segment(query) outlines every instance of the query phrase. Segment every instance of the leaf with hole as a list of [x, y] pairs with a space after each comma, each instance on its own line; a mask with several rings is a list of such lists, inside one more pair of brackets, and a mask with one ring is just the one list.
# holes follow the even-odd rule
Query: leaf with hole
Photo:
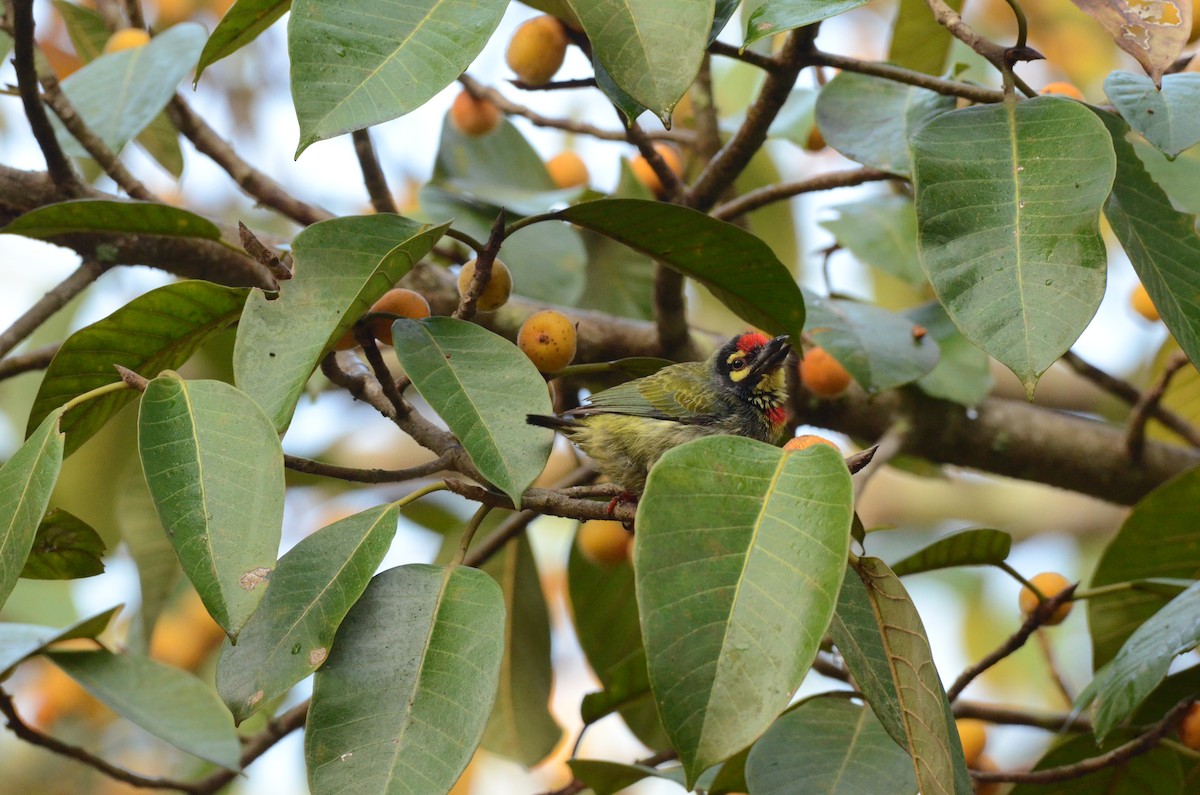
[[1181, 0], [1157, 0], [1153, 2], [1140, 2], [1136, 0], [1072, 0], [1078, 7], [1097, 21], [1119, 47], [1138, 61], [1157, 86], [1165, 73], [1180, 55], [1191, 34], [1192, 4]]

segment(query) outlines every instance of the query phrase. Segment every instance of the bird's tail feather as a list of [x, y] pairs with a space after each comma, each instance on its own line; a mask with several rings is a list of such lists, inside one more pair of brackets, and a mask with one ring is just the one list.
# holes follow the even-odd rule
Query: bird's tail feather
[[558, 431], [566, 431], [573, 428], [577, 425], [575, 420], [546, 415], [527, 414], [526, 419], [527, 423], [531, 425], [548, 428]]

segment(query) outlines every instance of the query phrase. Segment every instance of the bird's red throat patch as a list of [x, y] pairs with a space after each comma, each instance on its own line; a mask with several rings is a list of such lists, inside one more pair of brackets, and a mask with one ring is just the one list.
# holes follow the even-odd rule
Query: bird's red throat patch
[[769, 420], [773, 426], [781, 426], [786, 420], [787, 415], [786, 408], [780, 404], [779, 406], [775, 406], [767, 410], [767, 415]]
[[764, 334], [757, 332], [749, 332], [742, 335], [738, 338], [737, 345], [738, 349], [744, 353], [748, 353], [753, 350], [764, 346], [769, 342], [769, 338]]

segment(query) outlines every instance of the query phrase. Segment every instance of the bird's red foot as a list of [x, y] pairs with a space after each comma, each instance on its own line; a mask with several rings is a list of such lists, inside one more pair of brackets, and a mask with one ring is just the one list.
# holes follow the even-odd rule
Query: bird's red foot
[[607, 507], [607, 515], [612, 518], [618, 505], [623, 503], [636, 504], [638, 501], [638, 495], [629, 491], [624, 491], [611, 499]]

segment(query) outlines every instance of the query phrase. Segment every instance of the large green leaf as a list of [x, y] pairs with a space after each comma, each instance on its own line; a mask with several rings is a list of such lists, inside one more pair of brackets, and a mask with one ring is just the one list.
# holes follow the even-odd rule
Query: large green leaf
[[1200, 74], [1192, 73], [1169, 74], [1163, 77], [1160, 91], [1148, 77], [1115, 70], [1106, 79], [1104, 85], [1105, 92], [1125, 121], [1167, 156], [1173, 158], [1200, 142], [1200, 119], [1194, 111], [1200, 99]]
[[742, 319], [774, 334], [794, 334], [798, 340], [804, 321], [804, 300], [793, 277], [762, 240], [738, 227], [690, 209], [666, 203], [631, 199], [607, 199], [577, 204], [556, 214], [559, 218], [602, 234], [656, 259], [702, 284]]
[[741, 436], [706, 437], [668, 451], [652, 470], [638, 509], [634, 569], [651, 684], [662, 721], [684, 766], [690, 786], [703, 771], [752, 743], [783, 710], [808, 670], [831, 619], [845, 568], [852, 511], [850, 476], [840, 455], [825, 445], [791, 454]]
[[275, 564], [281, 535], [284, 497], [283, 452], [270, 421], [250, 398], [226, 383], [215, 381], [185, 381], [171, 371], [150, 382], [143, 396], [139, 416], [138, 440], [143, 470], [160, 519], [169, 536], [184, 569], [212, 617], [234, 639], [262, 599]]
[[[1184, 779], [1178, 755], [1170, 749], [1160, 746], [1144, 753], [1104, 767], [1090, 774], [1047, 784], [1017, 784], [1008, 795], [1142, 795], [1180, 795], [1185, 792]], [[1123, 742], [1134, 739], [1135, 733], [1121, 732], [1099, 749], [1094, 737], [1088, 734], [1067, 738], [1052, 748], [1039, 760], [1033, 770], [1042, 770], [1075, 764], [1112, 750]]]
[[485, 749], [532, 767], [547, 757], [562, 739], [562, 730], [549, 711], [553, 673], [551, 655], [549, 614], [532, 550], [527, 536], [523, 534], [488, 562], [484, 570], [498, 582], [504, 595], [506, 614], [504, 655], [502, 659], [497, 698], [480, 745]]
[[862, 164], [899, 174], [909, 175], [911, 168], [908, 140], [921, 128], [931, 120], [952, 110], [955, 105], [954, 98], [876, 77], [849, 72], [841, 72], [822, 89], [816, 103], [817, 123], [827, 143], [843, 155]]
[[523, 493], [546, 466], [552, 442], [552, 432], [527, 426], [526, 414], [550, 414], [552, 408], [545, 383], [530, 360], [511, 342], [479, 326], [451, 318], [435, 317], [418, 321], [403, 319], [393, 325], [394, 346], [401, 364], [414, 386], [458, 438], [474, 464], [486, 478], [511, 497], [518, 508]]
[[116, 606], [96, 615], [80, 621], [64, 628], [58, 628], [16, 623], [0, 623], [0, 679], [6, 678], [12, 668], [27, 658], [37, 654], [57, 642], [82, 638], [94, 638], [104, 632], [114, 615], [120, 610], [122, 606]]
[[225, 644], [217, 664], [217, 688], [238, 724], [317, 669], [327, 660], [337, 627], [364, 590], [388, 550], [396, 530], [399, 509], [393, 504], [369, 509], [328, 526], [306, 537], [279, 560], [266, 595], [239, 635], [237, 646]]
[[[1180, 475], [1156, 489], [1137, 503], [1105, 550], [1096, 566], [1089, 588], [1156, 577], [1190, 579], [1200, 578], [1200, 528], [1195, 521], [1195, 506], [1200, 503], [1200, 470], [1194, 469]], [[1087, 599], [1088, 622], [1092, 638], [1094, 669], [1098, 670], [1112, 659], [1135, 630], [1159, 610], [1167, 602], [1163, 596], [1140, 590], [1128, 590]]]
[[1200, 640], [1200, 582], [1196, 582], [1169, 602], [1134, 631], [1102, 673], [1098, 675], [1099, 683], [1096, 693], [1095, 734], [1101, 741], [1118, 725], [1166, 678], [1170, 664], [1176, 656], [1197, 646]]
[[[144, 46], [102, 55], [62, 81], [62, 89], [87, 126], [114, 152], [118, 152], [159, 114], [173, 96], [178, 85], [191, 70], [204, 44], [206, 32], [199, 24], [182, 22], [156, 36]], [[67, 153], [83, 157], [89, 156], [85, 149], [71, 137], [55, 118], [54, 122]]]
[[1010, 552], [1012, 540], [1010, 534], [994, 529], [980, 528], [958, 532], [940, 539], [895, 563], [890, 567], [895, 575], [899, 576], [959, 566], [982, 565], [996, 565], [1004, 561]]
[[198, 83], [203, 72], [208, 66], [240, 49], [255, 39], [291, 8], [291, 0], [238, 0], [225, 14], [209, 36], [197, 63], [194, 82]]
[[759, 0], [748, 5], [748, 18], [745, 36], [744, 46], [766, 37], [785, 31], [819, 22], [853, 9], [865, 4], [869, 0]]
[[671, 110], [693, 82], [699, 69], [714, 21], [714, 0], [568, 0], [591, 42], [595, 56], [620, 88], [638, 102], [665, 120], [669, 120]]
[[476, 569], [415, 564], [388, 570], [376, 576], [339, 628], [331, 658], [316, 675], [305, 740], [309, 782], [314, 795], [416, 795], [448, 791], [466, 767], [480, 739], [495, 698], [504, 644], [504, 601], [499, 587], [490, 577]]
[[109, 199], [77, 199], [42, 206], [20, 216], [3, 228], [3, 232], [43, 240], [74, 233], [106, 232], [173, 237], [192, 237], [213, 240], [220, 240], [220, 230], [212, 221], [189, 211], [160, 203]]
[[1117, 173], [1112, 192], [1105, 206], [1105, 214], [1156, 307], [1182, 349], [1193, 363], [1200, 361], [1200, 235], [1196, 231], [1196, 216], [1175, 211], [1168, 196], [1151, 177], [1127, 139], [1128, 127], [1112, 114], [1097, 112], [1108, 129], [1117, 157]]
[[326, 351], [438, 241], [447, 226], [430, 227], [393, 214], [337, 218], [306, 227], [294, 240], [295, 277], [284, 285], [277, 300], [269, 300], [260, 292], [250, 294], [239, 328], [233, 356], [236, 385], [259, 402], [279, 431], [287, 427], [304, 385]]
[[938, 345], [931, 337], [914, 335], [912, 321], [872, 304], [848, 300], [825, 298], [804, 290], [804, 298], [807, 306], [806, 331], [816, 343], [835, 357], [864, 389], [873, 393], [914, 381], [931, 372], [938, 362]]
[[138, 611], [133, 620], [127, 644], [129, 649], [144, 653], [148, 651], [150, 638], [159, 616], [174, 594], [182, 576], [182, 569], [171, 542], [159, 519], [139, 461], [135, 460], [130, 462], [125, 471], [115, 478], [113, 499], [121, 535], [137, 568], [140, 595]]
[[[588, 785], [588, 789], [597, 795], [618, 795], [637, 782], [647, 779], [656, 779], [673, 782], [682, 787], [686, 785], [684, 771], [678, 766], [668, 766], [660, 768], [639, 764], [625, 764], [603, 760], [585, 759], [569, 759], [568, 764], [574, 776]], [[696, 790], [702, 792], [710, 792], [709, 786], [715, 779], [718, 769], [714, 768], [702, 775], [694, 785]]]
[[990, 392], [993, 384], [988, 355], [965, 339], [936, 300], [905, 311], [904, 316], [915, 325], [925, 329], [938, 344], [939, 356], [937, 367], [917, 381], [917, 385], [927, 394], [967, 406], [977, 406]]
[[0, 606], [5, 602], [15, 586], [33, 544], [38, 527], [44, 515], [62, 464], [64, 437], [59, 427], [61, 409], [50, 413], [0, 468]]
[[1113, 184], [1115, 160], [1108, 132], [1082, 103], [1054, 97], [1040, 97], [1032, 100], [966, 108], [938, 116], [918, 131], [911, 140], [918, 220], [918, 245], [923, 264], [941, 303], [966, 337], [1014, 371], [1031, 396], [1039, 376], [1071, 346], [1094, 315], [1105, 290], [1106, 254], [1098, 227], [1099, 211]]
[[104, 572], [102, 557], [105, 549], [104, 541], [91, 526], [64, 510], [52, 509], [46, 515], [38, 527], [32, 548], [20, 574], [22, 578], [39, 579], [71, 579], [95, 576]]
[[[934, 75], [942, 75], [946, 69], [948, 56], [954, 39], [948, 29], [936, 19], [925, 0], [900, 0], [899, 7], [894, 23], [887, 61], [898, 66]], [[961, 14], [964, 0], [947, 0], [946, 5]]]
[[930, 647], [919, 615], [900, 581], [880, 559], [862, 556], [855, 568], [863, 582], [887, 659], [906, 737], [905, 745], [911, 756], [920, 790], [927, 795], [947, 794], [968, 795], [972, 789], [961, 746], [946, 696], [933, 661]]
[[314, 142], [397, 118], [419, 107], [459, 76], [488, 42], [507, 5], [507, 0], [418, 0], [406, 5], [377, 0], [349, 4], [334, 0], [299, 0], [292, 5], [288, 28], [292, 91], [301, 133], [296, 156]]
[[[29, 431], [53, 410], [78, 395], [119, 380], [115, 364], [150, 377], [182, 366], [205, 341], [237, 319], [246, 300], [248, 289], [227, 287], [203, 281], [184, 281], [168, 284], [137, 297], [107, 317], [77, 331], [66, 339], [47, 368], [30, 414]], [[125, 406], [138, 397], [133, 390], [123, 390], [88, 400], [65, 414], [61, 428], [67, 435], [66, 454], [77, 449]]]
[[[1194, 148], [1171, 160], [1145, 141], [1135, 136], [1129, 142], [1152, 179], [1170, 198], [1172, 205], [1178, 210], [1192, 214], [1200, 212], [1200, 148]], [[1114, 186], [1114, 192], [1120, 184], [1123, 154], [1119, 143], [1114, 142], [1118, 157], [1118, 178]], [[1123, 130], [1121, 136], [1127, 135]]]
[[916, 251], [916, 215], [911, 197], [884, 194], [850, 204], [839, 205], [829, 208], [839, 213], [837, 218], [820, 222], [822, 226], [833, 234], [839, 244], [864, 263], [901, 279], [911, 286], [920, 289], [927, 281]]
[[211, 688], [191, 674], [144, 657], [114, 654], [105, 650], [81, 652], [51, 652], [45, 655], [114, 711], [158, 737], [187, 752], [226, 768], [237, 770], [240, 765], [241, 746], [230, 715]]
[[857, 795], [886, 792], [892, 795], [915, 795], [917, 788], [911, 760], [906, 752], [891, 739], [870, 710], [839, 698], [815, 698], [780, 717], [753, 747], [746, 762], [746, 775], [751, 791], [757, 795], [787, 795], [800, 792], [813, 795]]

